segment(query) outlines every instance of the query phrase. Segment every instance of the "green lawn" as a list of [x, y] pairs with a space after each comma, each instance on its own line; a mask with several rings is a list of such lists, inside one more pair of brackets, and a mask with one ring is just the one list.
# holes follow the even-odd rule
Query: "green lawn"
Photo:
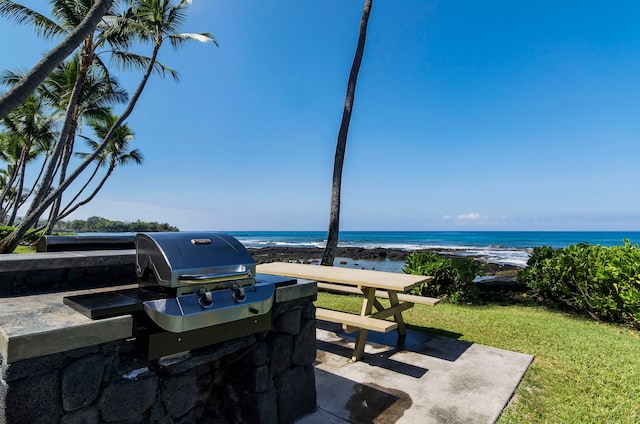
[[33, 249], [26, 246], [22, 246], [21, 245], [17, 246], [13, 253], [16, 254], [29, 253], [33, 253], [37, 252]]
[[[640, 423], [640, 333], [618, 326], [598, 323], [588, 319], [540, 307], [487, 305], [483, 306], [464, 306], [441, 304], [434, 307], [419, 305], [405, 312], [407, 323], [415, 329], [441, 335], [456, 335], [462, 340], [534, 355], [534, 360], [510, 403], [501, 416], [499, 423]], [[361, 298], [319, 292], [317, 306], [359, 313]]]

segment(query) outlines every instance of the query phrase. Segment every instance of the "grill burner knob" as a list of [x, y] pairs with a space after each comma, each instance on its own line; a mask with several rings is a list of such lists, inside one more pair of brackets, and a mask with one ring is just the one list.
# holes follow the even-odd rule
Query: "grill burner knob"
[[233, 299], [238, 303], [244, 302], [246, 300], [246, 296], [245, 289], [234, 284], [232, 287], [233, 292], [232, 295]]
[[197, 293], [199, 297], [198, 296], [198, 301], [199, 305], [203, 308], [211, 308], [213, 305], [213, 297], [211, 291], [207, 292], [204, 288], [200, 288]]

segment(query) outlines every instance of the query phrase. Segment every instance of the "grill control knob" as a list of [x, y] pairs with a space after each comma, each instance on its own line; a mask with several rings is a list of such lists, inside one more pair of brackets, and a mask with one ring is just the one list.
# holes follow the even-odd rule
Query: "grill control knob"
[[213, 299], [211, 291], [207, 292], [204, 288], [200, 288], [197, 293], [198, 295], [198, 301], [199, 305], [203, 308], [211, 308], [213, 305]]
[[232, 296], [234, 300], [238, 303], [244, 302], [246, 299], [246, 295], [245, 290], [243, 287], [239, 287], [235, 284], [232, 289], [233, 291]]

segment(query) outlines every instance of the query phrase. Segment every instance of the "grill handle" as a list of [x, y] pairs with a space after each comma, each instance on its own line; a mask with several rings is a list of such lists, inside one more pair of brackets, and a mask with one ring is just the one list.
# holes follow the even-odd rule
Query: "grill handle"
[[251, 273], [250, 269], [245, 271], [225, 274], [212, 274], [190, 275], [180, 275], [178, 279], [180, 282], [196, 284], [208, 283], [215, 282], [247, 278], [251, 278]]

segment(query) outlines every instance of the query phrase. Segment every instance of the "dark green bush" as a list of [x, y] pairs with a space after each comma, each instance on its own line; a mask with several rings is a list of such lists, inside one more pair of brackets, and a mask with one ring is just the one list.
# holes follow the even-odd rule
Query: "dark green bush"
[[41, 231], [32, 231], [27, 233], [23, 239], [25, 243], [30, 244], [37, 242], [40, 238], [44, 236], [44, 230], [39, 230]]
[[3, 239], [9, 235], [15, 228], [16, 227], [10, 226], [0, 226], [0, 240]]
[[579, 311], [586, 312], [596, 319], [614, 322], [624, 322], [640, 328], [640, 249], [637, 244], [632, 245], [626, 239], [623, 246], [605, 247], [596, 245], [580, 244], [554, 250], [548, 247], [535, 249], [526, 269], [519, 273], [518, 278], [520, 282], [537, 291], [549, 299], [561, 301]]
[[415, 287], [412, 291], [413, 294], [424, 296], [440, 298], [451, 303], [460, 303], [476, 301], [478, 297], [477, 288], [473, 282], [475, 277], [482, 274], [483, 266], [471, 258], [445, 258], [432, 253], [414, 253], [407, 258], [403, 272], [409, 274], [434, 276], [433, 280]]

